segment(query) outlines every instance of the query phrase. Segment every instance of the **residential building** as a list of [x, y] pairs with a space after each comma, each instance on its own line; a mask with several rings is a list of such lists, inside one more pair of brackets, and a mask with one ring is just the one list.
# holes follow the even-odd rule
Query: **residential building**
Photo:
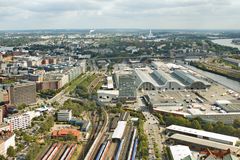
[[10, 131], [6, 132], [2, 132], [1, 135], [2, 135], [0, 139], [0, 155], [2, 155], [6, 157], [7, 155], [7, 150], [10, 146], [15, 147], [15, 139], [16, 135], [12, 132], [8, 132]]
[[12, 128], [12, 130], [25, 129], [31, 126], [31, 116], [29, 114], [25, 113], [23, 114], [17, 114], [11, 115], [6, 118], [4, 118], [4, 122], [9, 123]]
[[4, 89], [0, 89], [0, 103], [8, 103], [9, 101], [9, 96], [8, 91]]

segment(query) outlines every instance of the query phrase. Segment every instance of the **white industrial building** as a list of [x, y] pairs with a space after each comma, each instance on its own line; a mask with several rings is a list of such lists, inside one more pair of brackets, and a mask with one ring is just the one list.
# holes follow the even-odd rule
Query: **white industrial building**
[[98, 99], [101, 103], [102, 102], [107, 103], [112, 101], [113, 100], [117, 99], [119, 95], [119, 91], [117, 90], [99, 90], [97, 91]]
[[175, 125], [170, 125], [172, 126], [168, 126], [166, 129], [171, 132], [183, 134], [189, 135], [203, 139], [206, 139], [212, 141], [221, 143], [235, 146], [235, 145], [239, 139], [239, 138], [231, 136], [224, 135], [216, 133], [204, 131], [203, 130], [199, 130], [186, 127]]

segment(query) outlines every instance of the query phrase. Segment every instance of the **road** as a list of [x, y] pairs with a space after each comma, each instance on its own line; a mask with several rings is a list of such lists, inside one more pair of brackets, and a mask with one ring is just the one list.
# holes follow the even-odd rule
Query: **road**
[[[160, 152], [161, 159], [164, 159], [163, 155], [164, 149], [163, 142], [164, 144], [165, 138], [162, 133], [164, 130], [164, 128], [160, 127], [159, 122], [155, 116], [151, 114], [147, 106], [143, 105], [141, 105], [141, 109], [144, 116], [145, 116], [146, 120], [144, 124], [144, 130], [146, 135], [147, 133], [148, 139], [149, 156], [149, 160], [154, 160], [156, 159], [156, 155], [155, 151], [156, 151], [155, 149], [158, 149], [159, 154]], [[156, 146], [154, 150], [154, 146], [155, 144]]]

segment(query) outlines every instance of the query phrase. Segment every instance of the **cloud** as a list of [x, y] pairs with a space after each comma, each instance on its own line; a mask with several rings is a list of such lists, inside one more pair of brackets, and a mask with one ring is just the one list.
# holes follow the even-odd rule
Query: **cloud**
[[202, 29], [239, 29], [240, 25], [240, 21], [238, 22], [240, 15], [240, 2], [237, 0], [67, 0], [15, 0], [0, 0], [0, 29], [30, 29], [53, 28], [135, 28], [157, 28]]

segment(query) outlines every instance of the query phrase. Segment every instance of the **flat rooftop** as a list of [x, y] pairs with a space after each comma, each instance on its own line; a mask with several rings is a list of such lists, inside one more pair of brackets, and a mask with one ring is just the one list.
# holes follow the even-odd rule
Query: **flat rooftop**
[[167, 129], [170, 130], [181, 132], [188, 134], [190, 134], [203, 137], [207, 137], [213, 139], [217, 139], [228, 142], [231, 142], [235, 144], [239, 139], [239, 138], [231, 136], [224, 135], [211, 132], [209, 132], [201, 130], [194, 129], [186, 127], [175, 125], [170, 125], [172, 126], [168, 126]]
[[114, 139], [122, 139], [125, 129], [125, 128], [127, 124], [127, 122], [125, 121], [119, 121], [117, 127], [114, 131], [112, 137]]
[[230, 149], [233, 152], [238, 153], [240, 152], [240, 148], [235, 146], [225, 144], [221, 143], [208, 140], [194, 137], [181, 134], [175, 134], [170, 137], [172, 139], [181, 141], [194, 144], [201, 146], [205, 146], [208, 147], [222, 150], [226, 150]]
[[240, 112], [240, 103], [235, 103], [237, 104], [232, 103], [230, 104], [226, 104], [220, 105], [221, 108], [227, 112]]
[[176, 146], [171, 146], [169, 147], [172, 155], [173, 156], [173, 160], [181, 160], [186, 157], [190, 155], [191, 156], [192, 154], [188, 146], [180, 145], [174, 145]]
[[108, 94], [115, 95], [119, 95], [119, 90], [98, 90], [97, 93], [100, 94]]

